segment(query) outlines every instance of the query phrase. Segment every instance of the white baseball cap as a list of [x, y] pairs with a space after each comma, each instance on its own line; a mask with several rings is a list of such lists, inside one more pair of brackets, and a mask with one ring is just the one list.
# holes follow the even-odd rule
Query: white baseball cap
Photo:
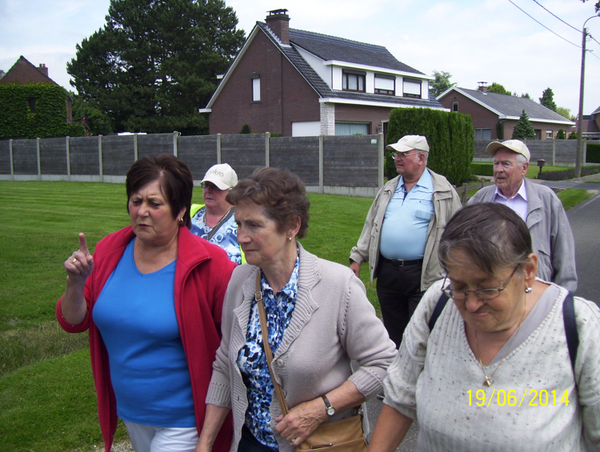
[[429, 152], [429, 146], [426, 137], [418, 135], [404, 135], [397, 143], [389, 144], [385, 149], [400, 152], [407, 152], [414, 149], [419, 150], [425, 152]]
[[528, 148], [525, 143], [519, 140], [505, 140], [507, 141], [499, 142], [497, 141], [489, 143], [487, 147], [486, 146], [486, 151], [493, 156], [494, 156], [497, 151], [502, 148], [506, 148], [516, 153], [524, 156], [529, 163], [530, 157], [530, 152]]
[[206, 173], [201, 183], [208, 182], [212, 183], [221, 190], [228, 190], [236, 186], [238, 182], [238, 178], [236, 173], [230, 165], [226, 163], [221, 164], [217, 164], [211, 167]]

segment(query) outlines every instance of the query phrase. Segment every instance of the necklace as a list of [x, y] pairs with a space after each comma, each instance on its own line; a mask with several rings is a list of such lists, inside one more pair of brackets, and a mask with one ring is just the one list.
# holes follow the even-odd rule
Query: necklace
[[[507, 355], [511, 348], [512, 344], [516, 337], [524, 320], [526, 312], [526, 297], [525, 300], [524, 311], [520, 322], [516, 330], [513, 334], [508, 345], [507, 349], [504, 354], [500, 362], [496, 367], [493, 372], [489, 377], [485, 370], [481, 357], [478, 358], [479, 363], [485, 378], [483, 382], [483, 386], [490, 387], [493, 382], [493, 378], [495, 374], [503, 363]], [[477, 330], [474, 330], [475, 334], [476, 346], [478, 355], [481, 356], [479, 349], [479, 345], [478, 341]]]

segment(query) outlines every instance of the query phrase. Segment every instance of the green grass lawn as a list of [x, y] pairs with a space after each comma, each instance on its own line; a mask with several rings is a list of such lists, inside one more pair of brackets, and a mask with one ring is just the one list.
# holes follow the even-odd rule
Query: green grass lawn
[[[129, 224], [124, 184], [60, 182], [18, 182], [0, 181], [0, 269], [0, 401], [0, 451], [5, 452], [43, 452], [86, 451], [102, 442], [97, 416], [86, 334], [71, 335], [62, 331], [55, 321], [55, 304], [65, 287], [64, 261], [78, 246], [77, 233], [85, 232], [91, 252], [96, 242], [108, 234]], [[372, 199], [327, 195], [309, 194], [311, 205], [308, 235], [302, 242], [306, 249], [323, 258], [348, 265], [348, 256], [360, 233]], [[366, 286], [369, 299], [378, 308], [374, 286], [369, 281], [367, 265], [363, 265], [361, 277]], [[193, 202], [201, 202], [201, 189], [196, 189]], [[117, 439], [127, 437], [123, 427], [118, 430]], [[570, 202], [579, 202], [580, 192]]]

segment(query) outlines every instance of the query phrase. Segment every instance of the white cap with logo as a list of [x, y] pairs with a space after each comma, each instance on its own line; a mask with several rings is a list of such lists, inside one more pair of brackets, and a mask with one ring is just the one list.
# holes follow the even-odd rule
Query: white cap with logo
[[208, 182], [213, 184], [221, 190], [228, 190], [236, 186], [238, 182], [238, 178], [236, 173], [230, 165], [226, 163], [214, 165], [207, 171], [201, 183]]

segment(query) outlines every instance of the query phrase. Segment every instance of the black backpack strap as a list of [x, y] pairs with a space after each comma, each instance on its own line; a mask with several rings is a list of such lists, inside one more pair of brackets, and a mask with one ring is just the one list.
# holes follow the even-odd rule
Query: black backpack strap
[[438, 318], [446, 305], [448, 298], [449, 300], [448, 296], [444, 293], [443, 292], [439, 299], [430, 318], [428, 325], [431, 333], [431, 331], [432, 331]]
[[573, 372], [575, 375], [575, 365], [579, 343], [578, 332], [576, 322], [574, 306], [574, 299], [572, 294], [570, 291], [563, 302], [563, 314], [565, 333]]

